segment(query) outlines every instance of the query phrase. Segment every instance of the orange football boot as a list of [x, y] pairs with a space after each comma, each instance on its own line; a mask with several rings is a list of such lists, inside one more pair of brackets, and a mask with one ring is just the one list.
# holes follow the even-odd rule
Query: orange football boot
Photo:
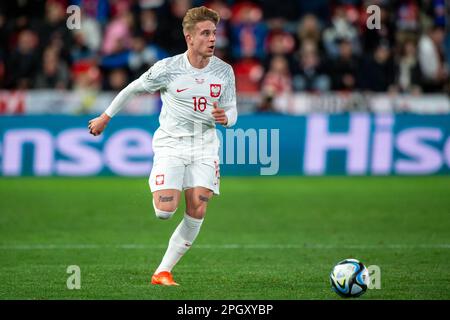
[[163, 271], [161, 272], [153, 275], [151, 280], [151, 284], [157, 285], [172, 286], [178, 286], [179, 284], [174, 281], [171, 273], [167, 271]]

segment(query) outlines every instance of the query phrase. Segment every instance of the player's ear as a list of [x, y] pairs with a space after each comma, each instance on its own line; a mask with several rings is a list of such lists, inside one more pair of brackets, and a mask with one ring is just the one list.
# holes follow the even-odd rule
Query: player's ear
[[190, 33], [186, 32], [185, 35], [185, 39], [188, 44], [191, 44], [192, 40], [192, 35]]

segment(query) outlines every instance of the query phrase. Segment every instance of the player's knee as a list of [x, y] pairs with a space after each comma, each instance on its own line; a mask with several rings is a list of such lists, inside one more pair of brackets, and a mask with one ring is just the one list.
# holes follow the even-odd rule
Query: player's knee
[[188, 209], [188, 214], [193, 217], [200, 219], [202, 219], [206, 214], [206, 205], [202, 205], [198, 206], [192, 207]]
[[210, 200], [211, 196], [212, 195], [202, 194], [198, 194], [200, 195], [195, 195], [189, 198], [186, 209], [188, 214], [196, 218], [201, 219], [205, 216], [207, 208], [208, 201]]
[[160, 219], [166, 220], [171, 218], [176, 211], [177, 210], [173, 211], [169, 212], [170, 211], [164, 211], [156, 209], [155, 210], [155, 215]]
[[153, 200], [153, 203], [155, 214], [158, 218], [166, 220], [171, 218], [176, 211], [177, 209], [176, 205], [164, 203], [159, 203], [157, 206]]

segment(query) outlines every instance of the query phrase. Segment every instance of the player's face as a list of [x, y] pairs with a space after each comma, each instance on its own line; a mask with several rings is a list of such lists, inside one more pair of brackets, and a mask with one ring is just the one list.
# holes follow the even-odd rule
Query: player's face
[[208, 20], [209, 21], [204, 21], [197, 23], [194, 30], [190, 40], [191, 45], [194, 52], [201, 56], [206, 57], [211, 57], [214, 53], [215, 44], [216, 38], [216, 27], [213, 22]]

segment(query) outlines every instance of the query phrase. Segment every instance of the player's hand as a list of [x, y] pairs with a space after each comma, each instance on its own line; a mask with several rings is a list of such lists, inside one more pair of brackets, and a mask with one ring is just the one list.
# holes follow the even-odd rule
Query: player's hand
[[226, 125], [228, 122], [228, 118], [226, 114], [224, 109], [219, 107], [217, 102], [214, 102], [213, 104], [213, 108], [212, 115], [214, 118], [215, 122], [219, 124]]
[[104, 112], [102, 115], [89, 121], [88, 127], [89, 129], [90, 134], [97, 136], [101, 134], [104, 130], [109, 122], [111, 118], [107, 115]]

